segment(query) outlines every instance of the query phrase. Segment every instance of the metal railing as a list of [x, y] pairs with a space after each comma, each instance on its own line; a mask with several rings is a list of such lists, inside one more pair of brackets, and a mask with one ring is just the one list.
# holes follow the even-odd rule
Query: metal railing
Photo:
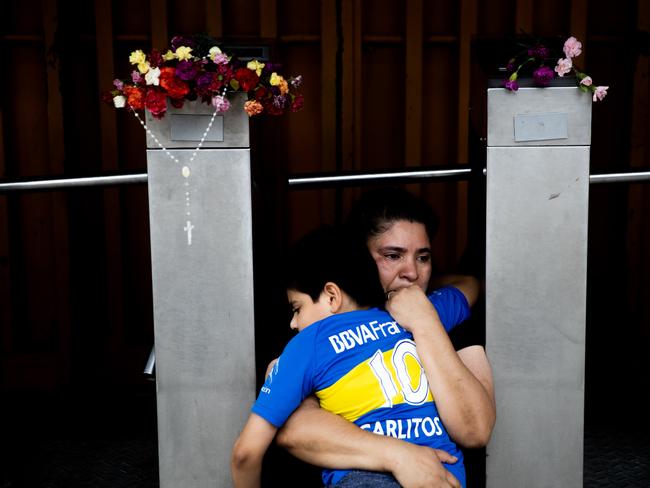
[[[294, 175], [288, 178], [288, 186], [293, 189], [323, 188], [339, 186], [352, 186], [379, 182], [390, 183], [409, 183], [415, 180], [446, 179], [462, 180], [467, 179], [477, 171], [466, 165], [436, 169], [425, 169], [384, 172], [363, 173], [321, 174]], [[0, 194], [25, 191], [58, 190], [83, 187], [106, 186], [147, 183], [147, 173], [129, 174], [71, 178], [62, 178], [4, 181], [0, 180]], [[650, 171], [628, 172], [590, 175], [590, 183], [596, 184], [607, 183], [629, 183], [646, 181], [650, 180]]]

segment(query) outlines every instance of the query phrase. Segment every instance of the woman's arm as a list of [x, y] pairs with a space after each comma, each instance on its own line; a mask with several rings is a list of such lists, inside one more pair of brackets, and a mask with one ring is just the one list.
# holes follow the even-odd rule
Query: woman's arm
[[443, 467], [442, 462], [453, 463], [458, 459], [445, 452], [416, 445], [390, 437], [377, 435], [362, 429], [340, 417], [321, 409], [316, 399], [311, 396], [297, 409], [277, 435], [277, 442], [299, 459], [312, 464], [333, 469], [356, 469], [391, 472], [403, 487], [453, 487], [460, 486], [455, 478]]
[[420, 288], [415, 285], [393, 293], [386, 306], [387, 310], [399, 323], [413, 334], [418, 354], [423, 365], [440, 415], [451, 437], [460, 445], [466, 447], [481, 447], [486, 445], [490, 437], [496, 418], [496, 411], [491, 370], [482, 346], [473, 346], [463, 349], [460, 353], [456, 353], [434, 307]]

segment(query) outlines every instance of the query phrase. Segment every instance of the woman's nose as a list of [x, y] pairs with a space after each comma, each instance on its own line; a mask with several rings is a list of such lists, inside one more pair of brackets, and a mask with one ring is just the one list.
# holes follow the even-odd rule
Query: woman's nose
[[406, 259], [403, 264], [400, 270], [400, 277], [408, 280], [413, 281], [417, 280], [418, 274], [417, 267], [414, 259]]

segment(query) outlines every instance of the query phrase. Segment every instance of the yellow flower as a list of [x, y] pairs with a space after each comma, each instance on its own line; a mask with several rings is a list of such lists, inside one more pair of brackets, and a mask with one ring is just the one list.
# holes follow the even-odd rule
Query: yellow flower
[[256, 72], [257, 76], [261, 76], [262, 68], [266, 65], [263, 63], [261, 63], [257, 60], [252, 60], [247, 63], [247, 68], [251, 70]]
[[146, 57], [143, 51], [141, 50], [137, 50], [133, 52], [132, 52], [129, 58], [130, 63], [133, 64], [138, 64], [138, 65], [145, 62], [146, 61]]
[[142, 74], [144, 74], [148, 72], [150, 68], [150, 66], [149, 62], [145, 62], [147, 61], [139, 63], [138, 63], [137, 67], [139, 72]]
[[192, 57], [191, 53], [192, 49], [192, 48], [184, 46], [181, 46], [176, 49], [175, 53], [175, 57], [179, 60], [190, 60]]
[[170, 50], [169, 50], [164, 54], [162, 56], [165, 61], [169, 61], [175, 59], [175, 54]]
[[279, 75], [275, 72], [273, 72], [270, 78], [270, 83], [272, 86], [276, 86], [280, 85], [283, 80], [283, 77]]

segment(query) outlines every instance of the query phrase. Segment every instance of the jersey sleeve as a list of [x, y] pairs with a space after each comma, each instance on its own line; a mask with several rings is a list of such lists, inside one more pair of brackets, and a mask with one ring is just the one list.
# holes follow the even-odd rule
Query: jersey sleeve
[[453, 286], [447, 286], [434, 291], [429, 295], [429, 299], [434, 306], [447, 333], [457, 325], [469, 318], [470, 314], [470, 307], [463, 293]]
[[301, 332], [290, 341], [267, 377], [257, 399], [252, 408], [252, 412], [263, 418], [279, 429], [293, 412], [300, 404], [313, 390], [314, 338], [314, 334], [307, 328]]

